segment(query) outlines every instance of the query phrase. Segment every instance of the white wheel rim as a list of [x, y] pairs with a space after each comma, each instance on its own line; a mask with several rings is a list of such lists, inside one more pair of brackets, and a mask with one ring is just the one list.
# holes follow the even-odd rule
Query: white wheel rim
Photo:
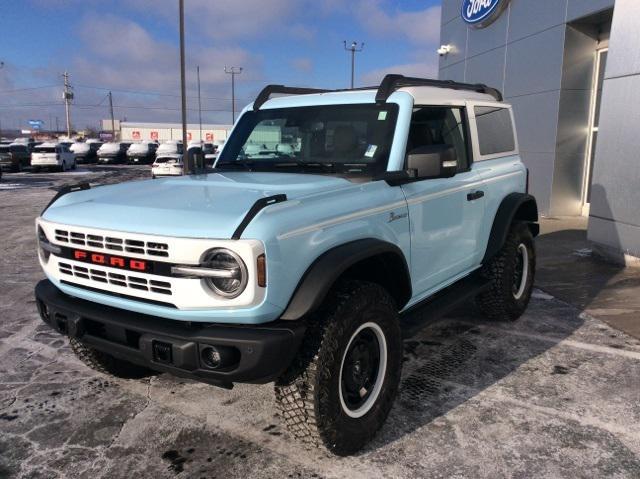
[[[381, 391], [386, 372], [387, 360], [387, 345], [384, 333], [378, 324], [372, 322], [368, 322], [361, 325], [353, 334], [344, 350], [340, 367], [338, 387], [340, 403], [343, 410], [350, 418], [359, 418], [365, 415], [372, 407], [375, 403]], [[373, 331], [378, 342], [379, 347], [380, 361], [375, 382], [371, 393], [363, 405], [355, 410], [349, 409], [344, 399], [342, 391], [342, 376], [345, 359], [351, 345], [353, 341], [361, 331], [368, 328]]]
[[523, 296], [525, 289], [527, 285], [528, 277], [528, 250], [526, 246], [521, 243], [518, 247], [517, 251], [517, 255], [521, 256], [522, 262], [522, 274], [520, 279], [520, 283], [517, 290], [514, 294], [514, 299], [518, 300]]

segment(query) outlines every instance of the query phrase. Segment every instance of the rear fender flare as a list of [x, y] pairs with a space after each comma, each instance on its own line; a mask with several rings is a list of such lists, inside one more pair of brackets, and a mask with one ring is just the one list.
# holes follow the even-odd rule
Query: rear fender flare
[[526, 222], [534, 237], [539, 234], [538, 215], [538, 210], [536, 201], [534, 197], [525, 193], [511, 193], [503, 199], [498, 209], [494, 219], [485, 253], [482, 262], [484, 264], [497, 254], [505, 243], [511, 227], [514, 221]]

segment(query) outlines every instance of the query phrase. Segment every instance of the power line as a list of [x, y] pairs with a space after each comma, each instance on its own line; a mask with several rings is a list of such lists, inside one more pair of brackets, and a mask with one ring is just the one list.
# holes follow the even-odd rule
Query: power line
[[[154, 96], [159, 96], [177, 98], [181, 98], [181, 95], [177, 94], [173, 94], [165, 92], [140, 90], [121, 89], [84, 85], [80, 85], [76, 84], [74, 88], [83, 88], [88, 89], [108, 91], [125, 93], [132, 94]], [[205, 96], [201, 96], [202, 99], [206, 99], [220, 101], [227, 101], [232, 102], [232, 99], [226, 98]], [[249, 104], [250, 100], [244, 99], [240, 99], [236, 98], [236, 100], [241, 101], [248, 102]]]
[[30, 87], [15, 89], [8, 90], [4, 90], [0, 91], [0, 94], [5, 93], [12, 93], [24, 91], [29, 91], [43, 89], [51, 88], [56, 87], [57, 89], [60, 85], [44, 85], [42, 86]]

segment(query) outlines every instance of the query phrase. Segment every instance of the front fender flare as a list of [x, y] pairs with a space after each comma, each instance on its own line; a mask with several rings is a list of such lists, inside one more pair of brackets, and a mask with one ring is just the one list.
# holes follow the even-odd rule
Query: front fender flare
[[392, 254], [397, 257], [403, 277], [397, 278], [397, 282], [404, 282], [405, 287], [400, 289], [401, 293], [397, 295], [396, 301], [400, 310], [411, 297], [411, 286], [409, 268], [402, 250], [397, 246], [391, 243], [377, 239], [370, 238], [358, 240], [341, 245], [331, 249], [319, 256], [306, 271], [299, 283], [288, 305], [280, 319], [295, 320], [315, 311], [321, 305], [331, 288], [341, 275], [358, 263], [373, 257]]

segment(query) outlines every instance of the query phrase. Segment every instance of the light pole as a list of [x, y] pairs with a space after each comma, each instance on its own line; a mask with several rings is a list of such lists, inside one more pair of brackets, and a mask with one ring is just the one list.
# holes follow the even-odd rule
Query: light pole
[[182, 104], [181, 108], [182, 114], [182, 131], [183, 153], [183, 172], [185, 176], [190, 173], [190, 165], [187, 146], [187, 130], [186, 107], [186, 97], [185, 74], [185, 53], [184, 30], [184, 0], [179, 0], [179, 19], [180, 41], [180, 59], [181, 81], [181, 100]]
[[197, 80], [198, 100], [199, 122], [199, 137], [201, 145], [203, 145], [202, 135], [202, 131], [201, 100], [200, 75], [200, 74], [199, 64], [197, 67]]
[[355, 60], [355, 53], [363, 51], [364, 45], [363, 41], [358, 47], [358, 42], [354, 41], [348, 47], [346, 41], [347, 40], [343, 41], [345, 51], [351, 51], [351, 84], [350, 88], [353, 89], [354, 87], [354, 82]]
[[63, 97], [65, 102], [66, 122], [67, 134], [67, 138], [71, 138], [71, 130], [70, 107], [70, 102], [74, 96], [71, 90], [69, 82], [69, 74], [65, 71], [63, 75], [64, 81], [64, 92]]
[[230, 74], [232, 79], [232, 126], [235, 122], [235, 76], [243, 72], [243, 67], [229, 67], [225, 66], [224, 69], [225, 73]]
[[114, 142], [116, 141], [115, 128], [115, 124], [113, 106], [112, 97], [112, 93], [110, 90], [108, 94], [109, 100], [110, 113], [111, 121], [112, 137], [112, 141]]

